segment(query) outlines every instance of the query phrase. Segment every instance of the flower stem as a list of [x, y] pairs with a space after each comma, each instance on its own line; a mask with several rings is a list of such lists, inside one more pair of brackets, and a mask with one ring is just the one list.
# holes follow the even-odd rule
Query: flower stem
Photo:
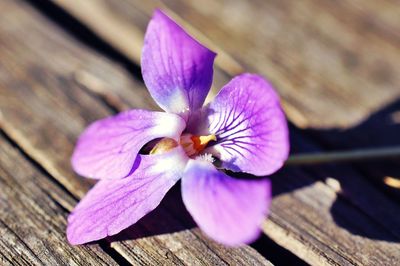
[[324, 152], [320, 153], [310, 154], [295, 154], [289, 157], [285, 164], [286, 165], [293, 165], [316, 164], [338, 162], [347, 162], [361, 160], [382, 159], [392, 157], [400, 157], [400, 149], [399, 145], [394, 147], [390, 147], [371, 149], [364, 149], [345, 151]]

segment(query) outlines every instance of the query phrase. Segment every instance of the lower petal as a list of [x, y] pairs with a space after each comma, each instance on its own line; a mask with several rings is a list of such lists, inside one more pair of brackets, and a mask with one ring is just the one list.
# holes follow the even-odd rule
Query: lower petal
[[202, 230], [209, 236], [215, 240], [226, 245], [235, 246], [242, 244], [251, 242], [257, 238], [260, 232], [260, 226], [267, 213], [271, 198], [270, 183], [268, 179], [258, 180], [251, 180], [235, 179], [226, 175], [222, 172], [217, 170], [211, 163], [199, 160], [190, 160], [187, 165], [182, 181], [182, 195], [184, 204], [193, 218]]
[[138, 167], [135, 172], [123, 179], [113, 180], [100, 180], [88, 193], [76, 207], [68, 219], [67, 238], [71, 244], [81, 244], [97, 240], [117, 233], [135, 223], [145, 215], [158, 206], [162, 199], [171, 187], [178, 181], [182, 174], [188, 159], [182, 148], [178, 147], [166, 153], [155, 155], [139, 155], [135, 163]]
[[234, 78], [225, 86], [221, 90], [214, 100], [204, 110], [206, 119], [205, 120], [209, 130], [209, 134], [214, 134], [217, 138], [217, 143], [211, 148], [208, 151], [220, 159], [223, 163], [222, 167], [235, 171], [245, 172], [259, 176], [271, 174], [280, 168], [288, 156], [289, 149], [288, 130], [285, 116], [281, 108], [278, 96], [271, 86], [261, 76], [250, 74], [244, 74]]

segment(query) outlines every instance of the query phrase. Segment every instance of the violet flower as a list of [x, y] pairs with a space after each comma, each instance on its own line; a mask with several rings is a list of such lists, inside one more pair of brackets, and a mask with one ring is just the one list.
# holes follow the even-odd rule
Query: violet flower
[[[271, 197], [270, 183], [268, 179], [239, 179], [228, 176], [222, 169], [262, 176], [272, 174], [282, 166], [288, 155], [289, 145], [287, 124], [279, 102], [278, 96], [270, 85], [260, 76], [252, 74], [243, 74], [236, 77], [223, 87], [212, 103], [201, 107], [210, 89], [213, 73], [213, 62], [216, 54], [197, 42], [161, 11], [155, 11], [147, 29], [142, 57], [142, 71], [144, 80], [153, 98], [166, 113], [141, 110], [131, 110], [93, 123], [81, 135], [72, 157], [73, 168], [80, 175], [100, 180], [78, 204], [68, 220], [67, 236], [70, 244], [80, 244], [100, 239], [117, 233], [135, 223], [145, 215], [157, 207], [167, 192], [178, 180], [182, 178], [182, 195], [184, 204], [196, 223], [209, 237], [223, 244], [234, 246], [253, 241], [260, 232], [260, 226], [267, 213]], [[154, 143], [148, 154], [139, 153], [147, 143]]]

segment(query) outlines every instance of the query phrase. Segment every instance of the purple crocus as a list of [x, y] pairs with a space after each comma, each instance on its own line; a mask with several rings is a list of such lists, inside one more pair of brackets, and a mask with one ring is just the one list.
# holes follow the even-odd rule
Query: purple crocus
[[279, 98], [269, 83], [258, 75], [244, 74], [237, 76], [224, 86], [212, 102], [202, 106], [212, 84], [214, 53], [195, 40], [165, 14], [156, 10], [147, 28], [142, 57], [142, 69], [143, 77], [152, 97], [165, 112], [131, 110], [94, 122], [81, 135], [72, 157], [73, 168], [80, 175], [100, 180], [79, 203], [68, 219], [67, 237], [71, 244], [80, 244], [100, 239], [117, 233], [135, 223], [145, 215], [157, 207], [169, 189], [181, 178], [182, 182], [182, 196], [184, 204], [196, 223], [209, 237], [223, 244], [234, 246], [250, 242], [260, 234], [260, 226], [267, 213], [272, 194], [269, 179], [242, 179], [229, 176], [224, 170], [248, 173], [259, 176], [270, 175], [279, 169], [287, 158], [289, 147], [287, 123], [279, 102]]

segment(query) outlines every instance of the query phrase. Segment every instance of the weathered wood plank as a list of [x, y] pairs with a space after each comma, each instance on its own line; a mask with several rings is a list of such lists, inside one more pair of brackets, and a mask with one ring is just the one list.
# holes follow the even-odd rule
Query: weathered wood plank
[[[399, 16], [392, 15], [400, 12], [400, 8], [397, 1], [364, 1], [358, 4], [345, 0], [336, 2], [307, 0], [294, 3], [290, 1], [228, 1], [207, 1], [200, 4], [195, 1], [176, 1], [164, 1], [165, 5], [191, 24], [201, 28], [203, 33], [214, 42], [231, 54], [245, 67], [246, 71], [254, 71], [264, 74], [274, 83], [281, 94], [293, 107], [305, 117], [306, 121], [291, 120], [298, 126], [322, 128], [331, 127], [348, 127], [354, 125], [368, 117], [370, 113], [386, 105], [400, 96], [399, 83], [400, 56], [399, 49]], [[144, 6], [138, 1], [132, 1], [137, 6]]]
[[27, 265], [118, 265], [97, 245], [73, 247], [68, 244], [65, 237], [66, 219], [69, 212], [55, 202], [54, 196], [62, 198], [72, 204], [77, 203], [67, 192], [63, 190], [47, 176], [42, 173], [23, 157], [19, 151], [14, 147], [0, 133], [0, 235], [0, 264]]
[[[331, 14], [326, 3], [308, 1], [291, 5], [279, 2], [222, 2], [168, 1], [163, 4], [153, 1], [91, 1], [91, 5], [99, 5], [118, 18], [118, 23], [138, 28], [143, 31], [146, 24], [141, 16], [129, 15], [141, 11], [149, 16], [156, 5], [165, 6], [183, 17], [216, 43], [233, 54], [246, 66], [246, 70], [256, 70], [272, 79], [288, 103], [289, 118], [298, 126], [339, 127], [352, 125], [369, 115], [373, 111], [399, 95], [392, 77], [379, 82], [372, 74], [376, 69], [374, 63], [381, 62], [374, 54], [384, 56], [385, 65], [390, 73], [396, 70], [398, 54], [392, 38], [377, 38], [374, 32], [369, 32], [359, 20], [365, 18], [365, 13], [377, 14], [376, 23], [396, 27], [392, 16], [378, 12], [372, 1], [360, 11], [353, 7], [347, 11], [349, 5], [344, 2]], [[271, 218], [266, 222], [265, 231], [272, 238], [308, 262], [316, 265], [325, 264], [394, 264], [398, 259], [399, 237], [398, 216], [392, 214], [399, 212], [399, 207], [365, 180], [357, 171], [348, 167], [330, 167], [321, 169], [289, 170], [273, 180], [278, 194], [273, 202]], [[196, 37], [208, 43], [207, 38], [180, 19]], [[354, 20], [349, 28], [336, 15], [346, 11], [344, 18]], [[227, 73], [232, 73], [230, 64], [217, 62]], [[369, 33], [367, 39], [355, 35], [356, 29]], [[361, 61], [352, 67], [350, 61], [354, 56]], [[225, 75], [217, 75], [217, 82], [221, 83]], [[56, 0], [62, 7], [66, 1]], [[341, 191], [337, 190], [337, 183], [342, 185]], [[297, 140], [294, 145], [308, 141]], [[78, 19], [86, 20], [75, 13]], [[320, 149], [309, 143], [316, 150]], [[366, 48], [358, 50], [361, 45]], [[299, 111], [300, 115], [292, 110]], [[74, 14], [73, 9], [68, 10]]]
[[[90, 21], [89, 25], [96, 33], [105, 21], [113, 25], [113, 31], [123, 31], [124, 35], [129, 35], [130, 42], [141, 42], [142, 36], [138, 32], [143, 31], [146, 25], [140, 10], [149, 16], [155, 7], [163, 7], [195, 36], [219, 53], [216, 62], [218, 66], [231, 75], [243, 71], [254, 71], [264, 74], [274, 83], [284, 99], [287, 113], [292, 122], [301, 127], [347, 127], [362, 121], [373, 111], [378, 109], [400, 95], [397, 88], [399, 63], [398, 42], [398, 17], [390, 14], [398, 13], [399, 6], [393, 1], [386, 1], [377, 8], [373, 0], [356, 8], [349, 0], [331, 6], [330, 1], [304, 1], [297, 3], [277, 1], [228, 1], [210, 1], [199, 4], [195, 1], [115, 1], [89, 0], [84, 4], [61, 0], [52, 0], [84, 22]], [[85, 17], [83, 10], [100, 9], [108, 14], [101, 20]], [[122, 48], [117, 38], [112, 37], [110, 33], [105, 39], [123, 52], [130, 48]], [[136, 53], [130, 57], [137, 62], [140, 55], [140, 49], [130, 50], [130, 54]], [[377, 25], [370, 28], [370, 24]]]
[[[143, 88], [127, 71], [97, 54], [61, 31], [58, 27], [50, 23], [26, 3], [19, 1], [1, 1], [0, 6], [5, 15], [0, 18], [0, 68], [0, 87], [1, 129], [34, 160], [76, 197], [80, 198], [93, 183], [77, 177], [69, 167], [69, 158], [76, 138], [89, 122], [104, 116], [111, 114], [111, 110], [96, 96], [101, 95], [113, 108], [140, 107], [151, 107], [150, 97], [142, 95], [147, 93]], [[182, 221], [180, 213], [174, 213], [174, 202], [166, 202], [171, 209], [163, 208], [159, 209], [166, 225], [178, 227], [183, 231], [171, 231], [161, 235], [157, 235], [158, 225], [139, 223], [136, 233], [142, 229], [145, 234], [132, 240], [126, 235], [126, 240], [112, 242], [111, 246], [133, 264], [141, 264], [158, 265], [167, 263], [196, 265], [203, 264], [254, 264], [269, 265], [268, 261], [249, 246], [235, 249], [228, 249], [214, 244], [195, 229], [190, 229], [189, 225]], [[71, 203], [60, 197], [54, 199], [69, 210], [72, 208]]]

